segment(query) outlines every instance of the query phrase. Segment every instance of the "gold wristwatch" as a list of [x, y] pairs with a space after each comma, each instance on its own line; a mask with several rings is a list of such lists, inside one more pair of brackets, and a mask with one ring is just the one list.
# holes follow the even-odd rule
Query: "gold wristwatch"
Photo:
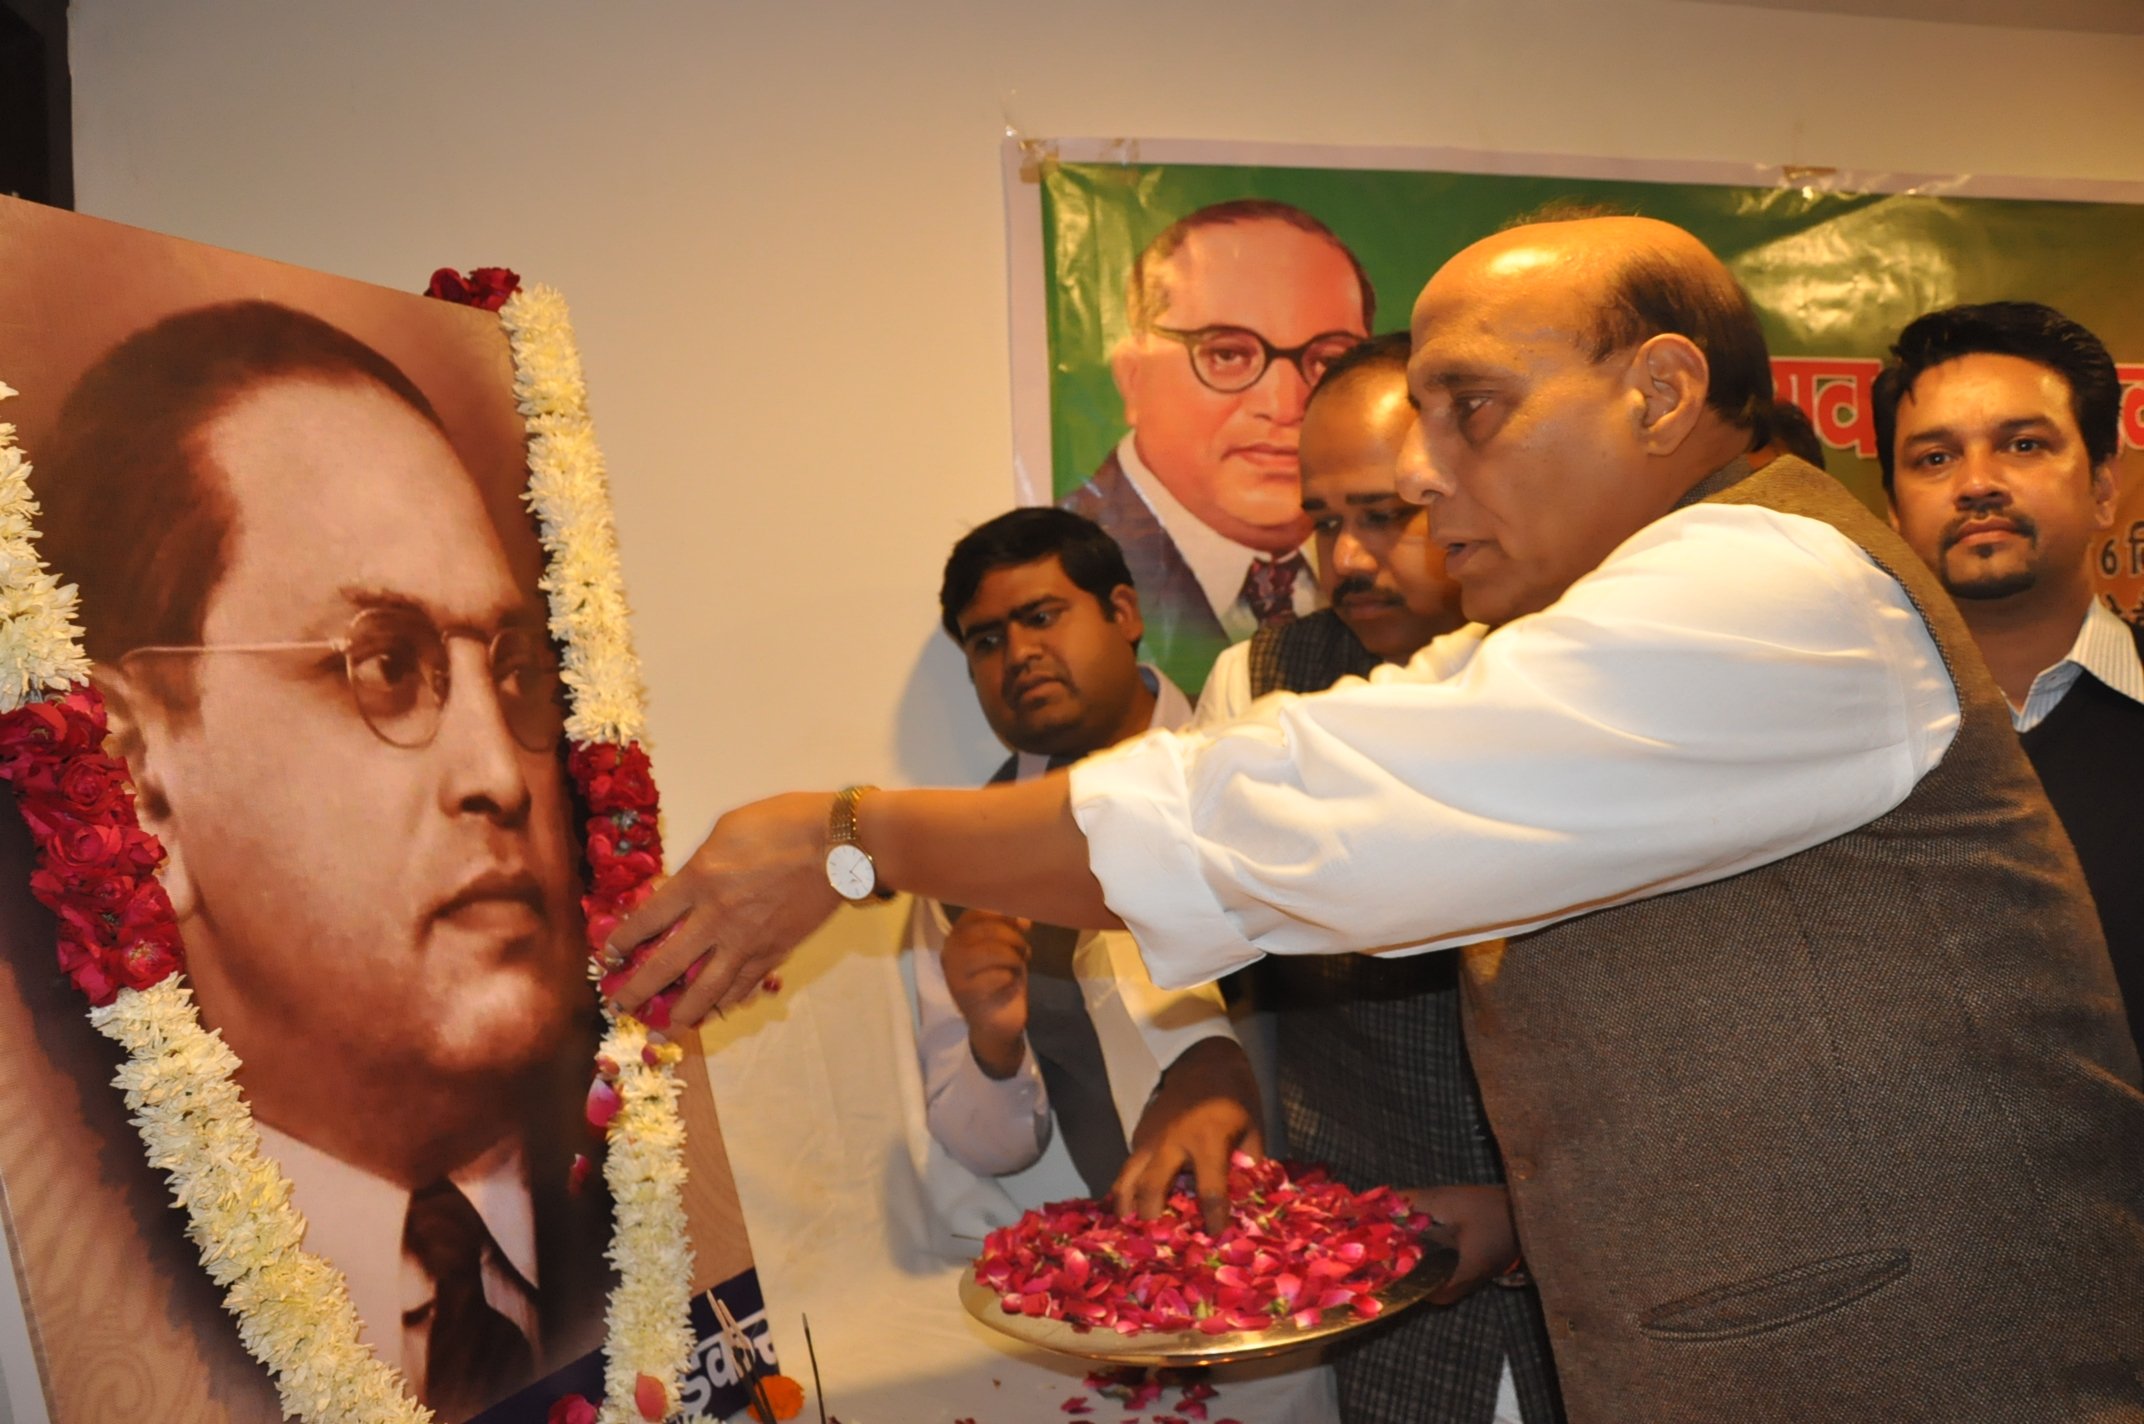
[[877, 789], [869, 784], [844, 787], [834, 798], [829, 814], [828, 847], [825, 860], [827, 878], [833, 889], [850, 903], [861, 903], [873, 899], [891, 899], [893, 891], [879, 889], [875, 864], [857, 839], [857, 808], [864, 795]]

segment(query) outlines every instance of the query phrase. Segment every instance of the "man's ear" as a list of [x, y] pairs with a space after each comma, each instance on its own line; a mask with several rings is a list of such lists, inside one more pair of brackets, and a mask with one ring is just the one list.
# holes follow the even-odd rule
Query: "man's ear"
[[1138, 593], [1131, 584], [1118, 584], [1112, 591], [1107, 604], [1107, 610], [1111, 619], [1123, 633], [1127, 642], [1135, 645], [1143, 637], [1144, 627]]
[[1136, 380], [1142, 355], [1136, 335], [1128, 335], [1115, 344], [1110, 357], [1110, 369], [1123, 409], [1126, 428], [1136, 428], [1139, 422]]
[[1702, 416], [1709, 392], [1709, 362], [1695, 343], [1685, 336], [1665, 333], [1650, 338], [1637, 348], [1628, 375], [1637, 400], [1641, 441], [1648, 455], [1670, 455], [1689, 438]]
[[100, 664], [94, 667], [90, 678], [104, 700], [108, 730], [104, 750], [124, 763], [135, 792], [136, 815], [142, 827], [157, 838], [167, 854], [158, 876], [172, 904], [175, 918], [183, 924], [198, 902], [186, 870], [182, 842], [169, 791], [167, 768], [171, 750], [171, 712], [167, 702], [152, 688], [115, 668]]
[[2091, 488], [2095, 529], [2110, 529], [2114, 523], [2119, 491], [2111, 460], [2094, 466], [2091, 475]]

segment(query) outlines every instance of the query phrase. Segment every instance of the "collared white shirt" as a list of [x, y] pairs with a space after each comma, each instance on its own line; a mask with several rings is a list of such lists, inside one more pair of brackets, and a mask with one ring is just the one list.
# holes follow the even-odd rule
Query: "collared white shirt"
[[[1004, 1080], [992, 1079], [973, 1058], [967, 1026], [947, 988], [940, 956], [949, 925], [942, 905], [919, 899], [912, 910], [910, 932], [917, 1000], [919, 1049], [930, 1131], [955, 1159], [977, 1174], [997, 1176], [1022, 1170], [1038, 1160], [1050, 1141], [1054, 1122], [1035, 1055], [1025, 1050], [1017, 1072]], [[1211, 1036], [1232, 1036], [1221, 995], [1209, 986], [1191, 990], [1161, 990], [1154, 985], [1129, 934], [1110, 932], [1080, 935], [1072, 965], [1101, 1048], [1112, 1097], [1128, 1142], [1165, 1068], [1193, 1044]], [[1192, 711], [1182, 692], [1154, 669], [1142, 667], [1157, 699], [1150, 727], [1164, 730], [1185, 725]], [[1022, 781], [1044, 773], [1048, 758], [1021, 752], [1015, 776]]]
[[[1269, 559], [1213, 530], [1177, 500], [1139, 456], [1133, 431], [1121, 440], [1115, 452], [1124, 474], [1157, 519], [1192, 572], [1227, 636], [1234, 641], [1248, 638], [1260, 624], [1242, 592], [1251, 564]], [[1306, 615], [1317, 608], [1318, 593], [1311, 545], [1301, 546], [1305, 562], [1296, 579], [1292, 598], [1297, 615]]]
[[1751, 506], [1699, 505], [1672, 513], [1635, 534], [1547, 609], [1485, 633], [1475, 626], [1438, 638], [1409, 661], [1319, 695], [1261, 698], [1243, 718], [1205, 733], [1148, 734], [1083, 762], [1071, 772], [1072, 807], [1108, 904], [1136, 934], [1157, 983], [1201, 983], [1269, 953], [1442, 949], [1538, 928], [1589, 910], [1728, 877], [1811, 847], [1893, 809], [1941, 758], [1958, 728], [1958, 697], [1928, 632], [1901, 587], [1840, 533], [1816, 520]]
[[2011, 708], [2014, 727], [2021, 734], [2039, 725], [2053, 711], [2083, 673], [2089, 673], [2112, 690], [2132, 700], [2144, 704], [2144, 660], [2140, 660], [2130, 625], [2095, 598], [2089, 607], [2073, 645], [2063, 659], [2035, 676], [2023, 705]]
[[[342, 1272], [361, 1321], [361, 1339], [419, 1390], [426, 1374], [429, 1321], [423, 1313], [435, 1295], [434, 1281], [402, 1244], [411, 1191], [262, 1123], [262, 1150], [279, 1165], [292, 1184], [292, 1202], [308, 1223], [303, 1246]], [[492, 1237], [496, 1251], [486, 1253], [482, 1274], [487, 1302], [524, 1331], [540, 1368], [544, 1359], [534, 1290], [538, 1285], [533, 1208], [520, 1141], [512, 1136], [448, 1175], [476, 1209]]]

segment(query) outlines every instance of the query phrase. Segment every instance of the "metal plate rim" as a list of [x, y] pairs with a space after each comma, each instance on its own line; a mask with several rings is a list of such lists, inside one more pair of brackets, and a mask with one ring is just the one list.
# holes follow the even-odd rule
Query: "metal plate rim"
[[1449, 1279], [1459, 1260], [1454, 1249], [1424, 1240], [1422, 1261], [1405, 1277], [1374, 1293], [1383, 1307], [1379, 1315], [1365, 1318], [1344, 1307], [1331, 1310], [1315, 1326], [1303, 1327], [1288, 1321], [1263, 1331], [1207, 1335], [1195, 1330], [1123, 1335], [1109, 1328], [1076, 1327], [1069, 1322], [1009, 1314], [1002, 1309], [999, 1294], [978, 1282], [972, 1262], [963, 1272], [958, 1285], [962, 1306], [983, 1325], [1020, 1342], [1089, 1361], [1155, 1367], [1216, 1364], [1264, 1358], [1318, 1344], [1376, 1324], [1423, 1301]]

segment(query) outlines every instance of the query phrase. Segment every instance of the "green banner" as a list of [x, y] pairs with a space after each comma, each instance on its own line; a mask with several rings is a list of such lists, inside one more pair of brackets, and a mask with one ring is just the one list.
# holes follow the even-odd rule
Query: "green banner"
[[[1518, 215], [1555, 201], [1599, 203], [1673, 222], [1696, 234], [1729, 264], [1759, 307], [1781, 395], [1812, 415], [1833, 473], [1879, 512], [1883, 503], [1867, 388], [1899, 327], [1927, 310], [1963, 302], [2024, 298], [2053, 305], [2093, 329], [2117, 356], [2124, 382], [2122, 508], [2095, 561], [2112, 604], [2128, 617], [2144, 615], [2144, 504], [2136, 471], [2144, 459], [2144, 341], [2144, 204], [1904, 193], [1337, 167], [1050, 161], [1033, 166], [1041, 208], [1042, 329], [1047, 346], [1050, 491], [1059, 500], [1087, 486], [1126, 436], [1126, 416], [1110, 358], [1129, 331], [1127, 283], [1140, 252], [1173, 221], [1216, 203], [1250, 198], [1285, 202], [1327, 226], [1353, 255], [1375, 293], [1371, 331], [1405, 329], [1415, 295], [1446, 258]], [[1196, 690], [1222, 640], [1177, 636], [1166, 615], [1148, 650], [1186, 690]]]

